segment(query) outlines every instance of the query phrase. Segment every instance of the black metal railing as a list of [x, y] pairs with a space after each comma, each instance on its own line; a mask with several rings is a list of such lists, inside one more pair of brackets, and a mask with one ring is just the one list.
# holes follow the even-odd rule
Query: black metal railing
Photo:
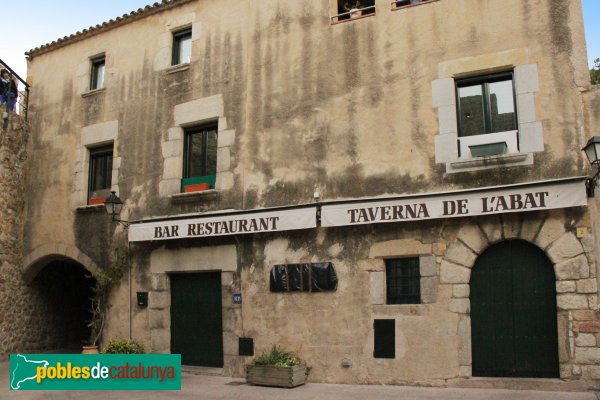
[[[24, 90], [20, 90], [18, 83], [16, 81], [18, 94], [15, 107], [19, 114], [23, 116], [26, 121], [28, 117], [28, 109], [29, 99], [30, 85], [23, 79], [0, 58], [0, 69], [5, 69], [9, 72], [9, 76], [11, 80], [16, 80], [24, 86]], [[9, 112], [9, 104], [7, 100], [3, 107], [6, 107], [4, 111]]]

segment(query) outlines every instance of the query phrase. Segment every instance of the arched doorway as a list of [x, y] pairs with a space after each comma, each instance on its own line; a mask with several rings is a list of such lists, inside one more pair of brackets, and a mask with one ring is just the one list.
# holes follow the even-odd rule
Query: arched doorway
[[473, 376], [498, 377], [559, 377], [559, 373], [555, 276], [552, 263], [541, 249], [523, 240], [507, 240], [491, 246], [480, 255], [473, 268], [471, 276], [471, 292], [472, 360]]
[[91, 275], [91, 273], [78, 263], [68, 259], [56, 259], [46, 263], [32, 281], [30, 286], [36, 294], [37, 304], [36, 310], [38, 325], [35, 330], [38, 337], [35, 341], [42, 347], [40, 351], [80, 352], [82, 346], [89, 337], [90, 331], [86, 324], [90, 317], [90, 300], [93, 294], [92, 289], [96, 281]]

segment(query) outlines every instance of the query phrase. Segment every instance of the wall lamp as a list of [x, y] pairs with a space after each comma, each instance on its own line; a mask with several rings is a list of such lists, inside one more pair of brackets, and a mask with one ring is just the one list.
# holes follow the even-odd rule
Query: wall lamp
[[600, 136], [593, 136], [582, 150], [584, 151], [592, 167], [596, 166], [597, 171], [591, 178], [587, 178], [585, 182], [586, 186], [586, 190], [588, 197], [594, 197], [594, 192], [597, 185], [598, 177], [600, 173]]
[[108, 198], [104, 203], [104, 205], [108, 214], [112, 219], [112, 221], [122, 224], [125, 228], [129, 228], [129, 222], [124, 220], [118, 219], [123, 206], [122, 200], [117, 196], [115, 191], [111, 191], [111, 195]]

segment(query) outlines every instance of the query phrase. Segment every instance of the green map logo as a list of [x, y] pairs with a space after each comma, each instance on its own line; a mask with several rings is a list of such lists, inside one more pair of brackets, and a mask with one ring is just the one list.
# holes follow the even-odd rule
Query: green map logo
[[181, 356], [177, 354], [99, 354], [93, 355], [73, 354], [10, 354], [10, 390], [181, 390]]
[[11, 369], [10, 378], [10, 386], [11, 390], [20, 390], [23, 383], [30, 380], [37, 380], [37, 368], [41, 366], [44, 367], [48, 367], [49, 362], [45, 360], [30, 360], [24, 355], [16, 354], [13, 362], [13, 354], [10, 358]]

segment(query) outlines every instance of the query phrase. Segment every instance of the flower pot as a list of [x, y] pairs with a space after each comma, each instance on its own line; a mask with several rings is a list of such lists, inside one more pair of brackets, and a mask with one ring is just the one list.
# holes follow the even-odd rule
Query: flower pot
[[108, 199], [105, 197], [98, 197], [94, 198], [90, 198], [89, 203], [91, 205], [99, 205], [104, 203]]
[[469, 148], [473, 157], [479, 157], [492, 156], [501, 154], [505, 154], [507, 149], [507, 142], [498, 142], [496, 143], [491, 143], [476, 145], [470, 145]]
[[208, 190], [210, 189], [210, 187], [209, 183], [197, 183], [199, 184], [194, 184], [186, 185], [183, 190], [187, 193], [188, 192], [192, 192]]
[[99, 347], [97, 346], [83, 346], [82, 354], [99, 354]]
[[246, 379], [248, 383], [255, 385], [282, 387], [290, 388], [305, 384], [308, 373], [308, 369], [307, 366], [303, 364], [289, 367], [283, 367], [268, 365], [253, 365], [255, 364], [246, 366], [247, 375]]
[[357, 18], [362, 16], [362, 10], [358, 9], [351, 9], [350, 12], [350, 18], [353, 19]]

